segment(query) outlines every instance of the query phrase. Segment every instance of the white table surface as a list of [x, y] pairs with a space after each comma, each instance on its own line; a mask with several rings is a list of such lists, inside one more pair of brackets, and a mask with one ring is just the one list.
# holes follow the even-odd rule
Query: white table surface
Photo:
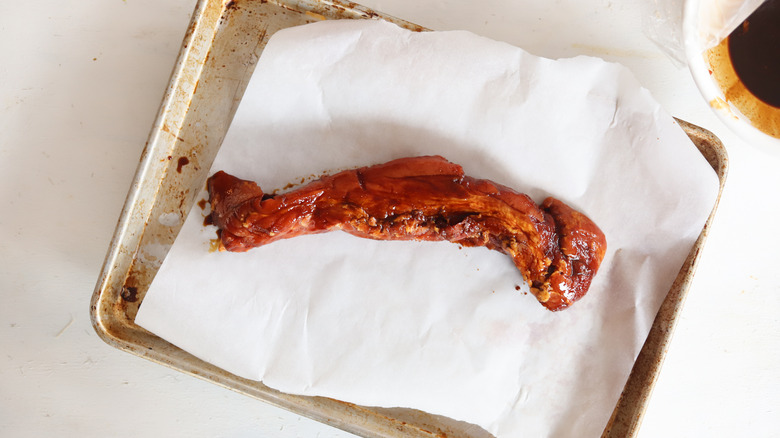
[[[0, 436], [17, 437], [33, 436], [344, 437], [351, 435], [117, 350], [100, 340], [90, 325], [88, 304], [126, 194], [196, 0], [105, 0], [0, 2], [0, 203], [0, 350]], [[713, 131], [726, 145], [730, 158], [730, 171], [720, 207], [666, 361], [641, 429], [640, 437], [767, 437], [780, 435], [780, 219], [780, 152], [745, 144], [725, 128], [701, 98], [687, 70], [677, 68], [641, 31], [643, 1], [430, 0], [366, 0], [362, 4], [434, 29], [464, 29], [517, 45], [539, 55], [561, 58], [585, 53], [625, 64], [671, 114]]]

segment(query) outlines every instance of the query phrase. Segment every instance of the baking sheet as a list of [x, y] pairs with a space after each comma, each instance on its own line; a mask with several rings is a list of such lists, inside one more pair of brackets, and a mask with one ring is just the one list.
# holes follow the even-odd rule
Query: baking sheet
[[296, 238], [242, 254], [208, 252], [214, 229], [203, 226], [202, 212], [194, 209], [153, 283], [135, 322], [184, 349], [231, 372], [289, 393], [325, 396], [372, 406], [416, 408], [480, 425], [497, 436], [594, 436], [605, 425], [666, 292], [709, 214], [718, 192], [717, 176], [676, 124], [622, 66], [587, 57], [555, 61], [535, 57], [517, 48], [465, 32], [413, 33], [383, 21], [328, 21], [279, 32], [267, 46], [213, 167], [274, 187], [322, 169], [370, 164], [409, 155], [440, 154], [465, 165], [467, 173], [514, 186], [538, 199], [550, 194], [577, 205], [603, 227], [610, 243], [605, 261], [588, 297], [565, 312], [552, 314], [534, 303], [521, 301], [515, 287], [523, 283], [511, 262], [495, 252], [413, 242], [366, 241], [339, 233]]
[[[284, 7], [262, 2], [239, 2], [226, 9], [220, 3], [203, 1], [199, 3], [178, 64], [143, 158], [93, 299], [93, 318], [98, 333], [111, 344], [159, 362], [335, 425], [364, 436], [424, 436], [445, 434], [449, 436], [475, 436], [481, 433], [470, 426], [415, 411], [368, 408], [346, 404], [327, 399], [291, 396], [240, 378], [198, 360], [134, 325], [133, 320], [138, 305], [143, 299], [145, 290], [178, 227], [165, 227], [146, 219], [167, 212], [189, 209], [205, 177], [204, 165], [219, 145], [233, 108], [263, 43], [275, 29], [314, 20], [320, 17], [376, 17], [376, 13], [362, 9], [316, 2], [281, 2]], [[703, 231], [666, 301], [672, 304], [662, 309], [651, 333], [652, 347], [647, 359], [636, 368], [607, 432], [613, 436], [627, 436], [634, 431], [661, 358], [678, 309], [687, 289], [704, 237]], [[727, 159], [717, 138], [697, 127], [680, 122], [717, 172], [723, 184]], [[177, 158], [190, 157], [190, 164], [177, 170]]]

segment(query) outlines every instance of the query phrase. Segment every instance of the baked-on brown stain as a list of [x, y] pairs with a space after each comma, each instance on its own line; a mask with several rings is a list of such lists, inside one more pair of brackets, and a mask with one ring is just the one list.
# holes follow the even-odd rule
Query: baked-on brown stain
[[705, 58], [710, 67], [713, 78], [723, 92], [726, 102], [732, 105], [758, 129], [773, 137], [780, 138], [780, 59], [780, 0], [768, 0], [728, 37], [718, 45], [705, 53]]
[[239, 252], [295, 236], [341, 230], [359, 237], [381, 240], [448, 241], [469, 247], [482, 246], [509, 255], [538, 300], [551, 311], [566, 308], [585, 294], [604, 256], [606, 245], [604, 234], [590, 219], [555, 198], [548, 198], [539, 206], [525, 195], [491, 181], [465, 176], [462, 167], [437, 156], [403, 158], [379, 165], [349, 170], [326, 176], [284, 194], [269, 195], [253, 182], [243, 180], [219, 171], [208, 180], [209, 199], [212, 209], [211, 218], [219, 230], [221, 249]]
[[121, 293], [121, 297], [124, 301], [131, 302], [136, 302], [138, 299], [138, 291], [136, 287], [125, 286]]

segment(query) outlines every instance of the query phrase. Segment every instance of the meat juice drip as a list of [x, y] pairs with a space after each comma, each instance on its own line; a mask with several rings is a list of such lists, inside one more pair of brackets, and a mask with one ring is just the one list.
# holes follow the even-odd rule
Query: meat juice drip
[[177, 172], [180, 173], [182, 172], [182, 168], [188, 164], [189, 164], [189, 159], [183, 156], [178, 159], [177, 164]]
[[736, 29], [732, 32], [728, 39], [729, 54], [734, 70], [743, 84], [755, 97], [776, 108], [780, 108], [780, 0], [767, 0]]

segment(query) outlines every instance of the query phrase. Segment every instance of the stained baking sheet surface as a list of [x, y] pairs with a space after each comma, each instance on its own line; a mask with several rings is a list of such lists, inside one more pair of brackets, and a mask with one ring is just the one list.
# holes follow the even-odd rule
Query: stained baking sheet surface
[[[376, 14], [360, 9], [320, 3], [275, 4], [249, 1], [232, 3], [228, 8], [207, 1], [199, 4], [179, 63], [153, 132], [109, 255], [107, 263], [93, 301], [96, 327], [103, 337], [115, 345], [227, 386], [276, 403], [298, 412], [330, 422], [357, 433], [372, 436], [425, 436], [439, 429], [455, 436], [475, 433], [474, 429], [463, 424], [413, 411], [381, 410], [364, 408], [325, 399], [291, 396], [270, 390], [262, 385], [240, 379], [199, 361], [135, 326], [132, 321], [151, 278], [165, 255], [180, 222], [203, 183], [208, 166], [222, 139], [235, 106], [267, 37], [279, 28], [317, 20], [325, 16], [340, 18], [372, 17]], [[712, 162], [720, 168], [725, 166], [725, 156], [718, 151], [717, 139], [710, 138], [698, 144], [701, 149], [714, 157]], [[628, 405], [619, 412], [611, 430], [617, 430], [622, 413], [642, 408], [643, 402]], [[700, 132], [697, 128], [684, 125], [689, 134]], [[659, 323], [666, 329], [673, 318]], [[721, 181], [726, 172], [720, 171]]]

